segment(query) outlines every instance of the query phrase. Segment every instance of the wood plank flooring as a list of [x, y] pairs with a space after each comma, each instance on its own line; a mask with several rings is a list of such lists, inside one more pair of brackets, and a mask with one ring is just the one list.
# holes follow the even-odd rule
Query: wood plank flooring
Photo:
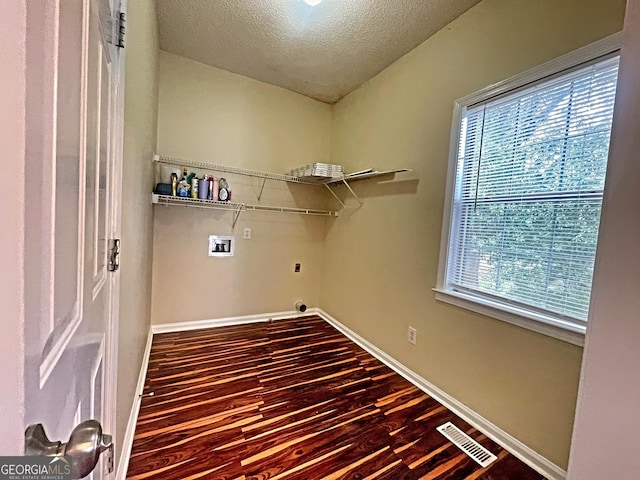
[[[154, 396], [143, 398], [138, 420], [128, 472], [128, 479], [307, 480], [321, 479], [436, 480], [540, 480], [541, 476], [359, 347], [316, 315], [294, 319], [176, 333], [159, 334], [154, 337], [144, 393], [154, 392]], [[499, 458], [487, 468], [482, 468], [434, 429], [450, 420]]]

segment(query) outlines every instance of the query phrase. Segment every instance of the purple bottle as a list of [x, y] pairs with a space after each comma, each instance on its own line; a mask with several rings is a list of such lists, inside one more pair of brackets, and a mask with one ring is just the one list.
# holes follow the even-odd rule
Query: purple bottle
[[205, 200], [208, 198], [209, 188], [208, 181], [205, 176], [204, 178], [199, 180], [198, 183], [198, 198], [201, 199]]

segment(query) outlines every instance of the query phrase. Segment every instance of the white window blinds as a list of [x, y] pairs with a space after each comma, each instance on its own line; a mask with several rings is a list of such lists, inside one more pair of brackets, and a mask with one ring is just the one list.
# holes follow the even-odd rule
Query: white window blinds
[[617, 79], [618, 56], [586, 66], [466, 109], [461, 123], [446, 284], [447, 288], [560, 317], [583, 321], [587, 318]]

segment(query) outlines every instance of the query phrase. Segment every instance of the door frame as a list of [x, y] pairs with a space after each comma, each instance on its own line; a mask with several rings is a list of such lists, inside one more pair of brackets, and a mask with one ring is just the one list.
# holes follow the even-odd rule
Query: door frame
[[[112, 194], [108, 205], [110, 222], [107, 233], [109, 239], [121, 239], [121, 216], [122, 178], [124, 147], [124, 112], [126, 48], [119, 48], [112, 68], [117, 68], [118, 76], [113, 79], [116, 83], [112, 103], [113, 112], [111, 128], [113, 133], [111, 146], [113, 153], [111, 157], [113, 172], [111, 176], [112, 185], [109, 190]], [[105, 377], [104, 412], [105, 424], [110, 430], [115, 442], [121, 442], [122, 439], [117, 438], [117, 383], [119, 331], [120, 289], [120, 271], [108, 272], [108, 278], [111, 302], [109, 308], [109, 328], [106, 335], [107, 348], [105, 354], [105, 373], [110, 372]], [[117, 10], [126, 16], [127, 10], [127, 0], [120, 0], [120, 4]], [[118, 460], [114, 458], [114, 471]]]
[[15, 0], [11, 2], [0, 2], [0, 16], [3, 20], [3, 40], [0, 44], [0, 57], [3, 73], [0, 77], [0, 102], [3, 106], [3, 114], [0, 118], [0, 154], [14, 188], [0, 203], [0, 217], [6, 225], [0, 238], [0, 303], [3, 307], [2, 322], [3, 326], [0, 338], [0, 361], [3, 367], [0, 371], [0, 384], [3, 390], [0, 405], [6, 413], [0, 421], [0, 455], [22, 455], [24, 439], [24, 410], [25, 406], [24, 391], [24, 329], [25, 321], [24, 298], [24, 257], [25, 185], [26, 85], [26, 0]]
[[[582, 364], [567, 477], [568, 480], [586, 480], [606, 478], [626, 479], [637, 478], [640, 463], [635, 442], [640, 423], [637, 411], [640, 389], [637, 375], [640, 364], [638, 311], [640, 300], [638, 296], [640, 260], [637, 251], [640, 222], [636, 209], [640, 199], [637, 180], [640, 176], [640, 166], [638, 158], [640, 122], [637, 112], [640, 100], [640, 0], [627, 0], [618, 81], [598, 242], [589, 315]], [[615, 443], [604, 440], [616, 437]]]
[[[122, 217], [122, 164], [124, 156], [124, 111], [126, 48], [118, 48], [118, 54], [113, 60], [114, 64], [111, 68], [117, 68], [118, 75], [113, 79], [116, 83], [111, 104], [114, 113], [111, 126], [112, 135], [111, 140], [113, 174], [111, 176], [112, 184], [109, 189], [110, 193], [108, 209], [110, 213], [107, 235], [109, 239], [121, 238]], [[105, 352], [104, 365], [105, 378], [104, 411], [105, 429], [108, 428], [115, 442], [123, 441], [117, 437], [117, 414], [116, 410], [118, 395], [118, 340], [120, 321], [120, 271], [108, 272], [109, 292], [110, 301], [109, 310], [109, 328], [106, 333], [107, 348]], [[126, 16], [127, 12], [127, 0], [119, 0], [120, 5], [116, 10]], [[114, 458], [114, 472], [117, 459]]]

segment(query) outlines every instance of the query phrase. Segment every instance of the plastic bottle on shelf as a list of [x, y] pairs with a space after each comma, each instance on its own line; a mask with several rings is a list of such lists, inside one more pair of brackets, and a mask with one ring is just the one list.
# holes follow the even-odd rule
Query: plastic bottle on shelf
[[198, 181], [197, 177], [193, 177], [191, 181], [191, 198], [195, 198], [194, 199], [198, 198]]
[[230, 199], [230, 189], [227, 180], [224, 178], [220, 178], [219, 183], [218, 197], [219, 201], [228, 202]]
[[177, 192], [179, 197], [189, 197], [190, 186], [187, 177], [188, 172], [186, 168], [184, 168], [182, 178], [178, 184], [178, 187]]
[[202, 178], [198, 180], [198, 198], [201, 199], [205, 200], [208, 198], [209, 188], [209, 183], [205, 174]]
[[212, 196], [212, 200], [217, 201], [219, 201], [219, 179], [215, 177], [213, 177], [213, 185]]
[[212, 176], [208, 176], [207, 180], [208, 190], [207, 199], [209, 200], [213, 200], [213, 187], [214, 177]]
[[173, 173], [172, 171], [171, 176], [172, 196], [177, 196], [178, 182], [177, 175], [174, 171]]

